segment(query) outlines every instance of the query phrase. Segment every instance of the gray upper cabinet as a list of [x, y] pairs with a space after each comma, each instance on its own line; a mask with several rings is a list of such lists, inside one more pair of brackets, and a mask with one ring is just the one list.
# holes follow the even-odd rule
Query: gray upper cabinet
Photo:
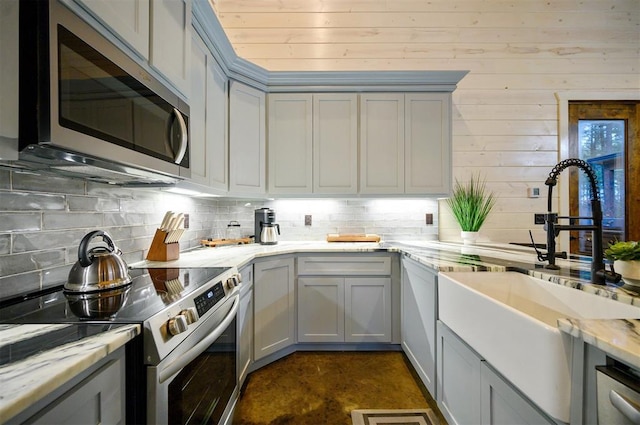
[[358, 95], [354, 93], [324, 93], [313, 95], [313, 193], [320, 194], [356, 194], [358, 189]]
[[155, 0], [151, 2], [151, 22], [150, 53], [149, 64], [162, 74], [184, 94], [189, 95], [190, 61], [191, 23], [191, 0]]
[[191, 48], [191, 79], [190, 114], [190, 156], [191, 180], [196, 183], [225, 192], [228, 190], [228, 172], [227, 111], [228, 83], [225, 75], [198, 34], [194, 30]]
[[400, 93], [367, 93], [360, 95], [360, 192], [366, 194], [402, 194], [404, 189], [404, 95]]
[[335, 195], [386, 195], [390, 194], [429, 195], [449, 194], [451, 179], [451, 132], [450, 93], [397, 93], [287, 93], [269, 94], [268, 121], [268, 149], [269, 153], [268, 192], [275, 195], [307, 195], [312, 194]]
[[261, 91], [233, 80], [230, 85], [229, 102], [229, 113], [230, 179], [230, 192], [234, 194], [264, 195], [266, 191], [266, 122], [265, 93]]
[[313, 149], [312, 94], [270, 94], [268, 102], [268, 158], [268, 192], [274, 194], [298, 193], [297, 194], [311, 193], [313, 184], [312, 159]]
[[226, 191], [229, 185], [229, 175], [228, 171], [229, 167], [228, 142], [228, 80], [222, 69], [218, 65], [213, 57], [209, 56], [207, 63], [207, 76], [206, 99], [207, 112], [206, 121], [206, 131], [207, 143], [209, 147], [208, 160], [210, 161], [209, 178], [210, 176], [209, 185], [214, 188]]
[[268, 190], [270, 194], [356, 194], [358, 189], [357, 170], [358, 160], [357, 156], [358, 136], [357, 93], [279, 93], [269, 95], [268, 120], [269, 124], [268, 139], [269, 162], [268, 181]]
[[120, 1], [104, 0], [73, 0], [92, 16], [101, 25], [120, 42], [125, 45], [138, 55], [152, 68], [160, 74], [187, 98], [190, 90], [190, 57], [192, 4], [190, 0], [124, 0]]
[[150, 0], [111, 1], [99, 0], [75, 0], [81, 5], [88, 10], [95, 16], [119, 38], [142, 57], [146, 59], [149, 59]]
[[408, 194], [422, 194], [445, 195], [449, 193], [451, 184], [451, 93], [406, 93], [405, 98], [405, 110], [404, 173], [404, 192]]
[[451, 108], [450, 93], [382, 93], [361, 94], [360, 103], [360, 194], [411, 194], [444, 195], [449, 194], [451, 182]]

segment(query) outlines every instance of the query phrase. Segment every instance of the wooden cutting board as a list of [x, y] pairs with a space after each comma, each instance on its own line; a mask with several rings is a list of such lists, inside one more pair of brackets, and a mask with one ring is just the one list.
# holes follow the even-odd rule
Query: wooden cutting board
[[327, 234], [327, 242], [379, 242], [381, 238], [379, 235], [373, 234]]
[[205, 240], [201, 240], [201, 245], [213, 247], [227, 245], [235, 245], [248, 244], [253, 242], [252, 238], [246, 237], [248, 238], [232, 239], [221, 239]]

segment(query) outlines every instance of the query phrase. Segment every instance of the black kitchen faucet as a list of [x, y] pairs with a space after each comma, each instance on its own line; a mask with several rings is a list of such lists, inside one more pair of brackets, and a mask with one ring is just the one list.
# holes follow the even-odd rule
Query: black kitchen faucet
[[[591, 283], [603, 285], [607, 282], [618, 283], [622, 277], [613, 271], [607, 271], [604, 264], [603, 253], [602, 209], [597, 186], [597, 178], [591, 166], [583, 160], [575, 158], [560, 161], [551, 171], [545, 183], [548, 187], [548, 212], [544, 215], [547, 235], [547, 253], [541, 256], [543, 261], [548, 260], [547, 269], [557, 270], [561, 268], [554, 263], [557, 255], [555, 251], [555, 239], [561, 231], [582, 230], [592, 230], [592, 248]], [[575, 166], [581, 169], [587, 176], [590, 183], [592, 217], [560, 216], [552, 211], [552, 191], [557, 182], [557, 177], [562, 171], [571, 166]], [[574, 220], [591, 220], [593, 224], [574, 224]], [[558, 219], [570, 219], [569, 224], [565, 225], [558, 224]]]

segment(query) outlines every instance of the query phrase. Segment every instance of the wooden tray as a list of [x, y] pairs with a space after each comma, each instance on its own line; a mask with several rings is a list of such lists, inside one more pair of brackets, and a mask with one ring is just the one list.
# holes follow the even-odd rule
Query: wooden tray
[[327, 234], [327, 242], [379, 242], [381, 238], [379, 235], [373, 234]]
[[221, 239], [205, 240], [201, 240], [201, 244], [205, 246], [213, 247], [227, 245], [234, 245], [247, 244], [252, 243], [253, 239], [249, 237], [245, 238], [235, 239]]

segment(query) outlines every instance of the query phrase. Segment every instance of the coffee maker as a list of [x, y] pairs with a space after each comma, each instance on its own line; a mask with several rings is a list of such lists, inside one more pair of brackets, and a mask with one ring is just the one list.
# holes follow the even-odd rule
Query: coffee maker
[[[255, 216], [254, 227], [254, 237], [256, 243], [265, 244], [273, 244], [277, 243], [277, 239], [275, 231], [277, 227], [277, 234], [279, 234], [279, 225], [274, 223], [276, 219], [275, 215], [275, 211], [269, 208], [265, 207], [254, 211]], [[265, 234], [269, 237], [262, 237], [263, 231], [266, 228]]]

